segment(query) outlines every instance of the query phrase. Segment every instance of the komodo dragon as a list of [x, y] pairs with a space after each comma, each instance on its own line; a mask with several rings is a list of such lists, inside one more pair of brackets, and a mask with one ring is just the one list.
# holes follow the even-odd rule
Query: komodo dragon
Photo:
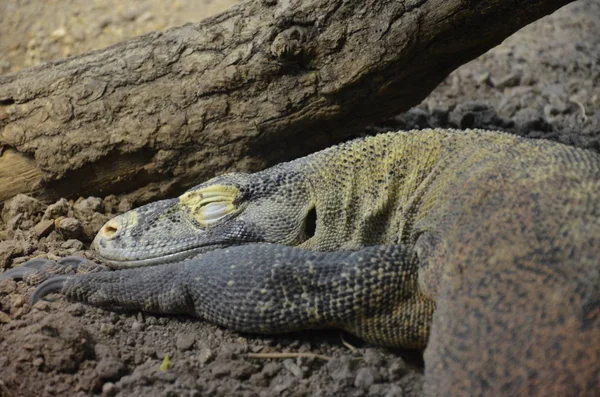
[[[498, 132], [427, 130], [419, 132], [396, 132], [355, 140], [254, 174], [232, 173], [213, 178], [176, 198], [152, 203], [109, 220], [92, 243], [107, 266], [120, 271], [54, 276], [39, 286], [32, 300], [58, 291], [69, 299], [103, 307], [118, 307], [162, 313], [181, 313], [196, 316], [238, 331], [269, 333], [329, 327], [341, 328], [377, 345], [425, 348], [425, 392], [429, 395], [592, 395], [600, 391], [600, 155], [542, 140], [529, 140]], [[7, 273], [4, 277], [25, 278], [56, 270], [57, 263], [39, 259]], [[86, 261], [69, 257], [57, 264], [70, 272]]]

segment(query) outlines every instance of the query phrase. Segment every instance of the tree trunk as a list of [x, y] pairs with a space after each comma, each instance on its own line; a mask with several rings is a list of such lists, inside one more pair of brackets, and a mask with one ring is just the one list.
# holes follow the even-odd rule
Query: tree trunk
[[298, 157], [355, 135], [365, 125], [400, 112], [420, 102], [452, 70], [494, 46], [521, 27], [567, 4], [570, 0], [534, 0], [525, 3], [497, 0], [371, 0], [257, 0], [247, 1], [218, 16], [160, 33], [152, 33], [100, 50], [0, 77], [0, 202], [18, 193], [28, 193], [47, 200], [93, 194], [101, 195], [161, 187], [156, 195], [172, 194], [226, 170], [254, 171], [271, 164]]

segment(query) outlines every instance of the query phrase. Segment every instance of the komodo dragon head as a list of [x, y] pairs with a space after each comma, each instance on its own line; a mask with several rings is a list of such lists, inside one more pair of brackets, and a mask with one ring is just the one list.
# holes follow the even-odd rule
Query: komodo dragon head
[[216, 177], [191, 189], [179, 197], [151, 203], [116, 217], [106, 223], [95, 238], [92, 246], [103, 260], [115, 268], [133, 267], [180, 261], [215, 249], [248, 243], [267, 242], [288, 245], [298, 245], [307, 240], [314, 231], [314, 211], [304, 177], [284, 164], [255, 174], [231, 173]]

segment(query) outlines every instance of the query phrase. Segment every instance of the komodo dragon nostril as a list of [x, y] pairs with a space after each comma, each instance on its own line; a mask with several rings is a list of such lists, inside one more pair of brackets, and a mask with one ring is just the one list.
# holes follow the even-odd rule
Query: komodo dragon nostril
[[118, 225], [116, 223], [110, 222], [103, 226], [100, 232], [101, 235], [106, 238], [110, 238], [114, 237], [117, 233], [119, 229]]

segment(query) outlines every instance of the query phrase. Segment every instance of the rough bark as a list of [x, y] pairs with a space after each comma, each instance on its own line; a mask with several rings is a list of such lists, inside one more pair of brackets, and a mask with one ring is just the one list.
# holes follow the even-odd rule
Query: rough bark
[[499, 0], [387, 0], [371, 1], [349, 0], [257, 0], [245, 2], [220, 15], [161, 33], [151, 33], [104, 49], [0, 77], [0, 202], [17, 193], [29, 193], [48, 200], [61, 196], [119, 193], [155, 187], [158, 196], [184, 189], [217, 173], [232, 169], [251, 171], [323, 148], [352, 136], [367, 124], [402, 111], [422, 100], [449, 72], [492, 47], [523, 26], [570, 2], [566, 0], [536, 0], [523, 3]]

